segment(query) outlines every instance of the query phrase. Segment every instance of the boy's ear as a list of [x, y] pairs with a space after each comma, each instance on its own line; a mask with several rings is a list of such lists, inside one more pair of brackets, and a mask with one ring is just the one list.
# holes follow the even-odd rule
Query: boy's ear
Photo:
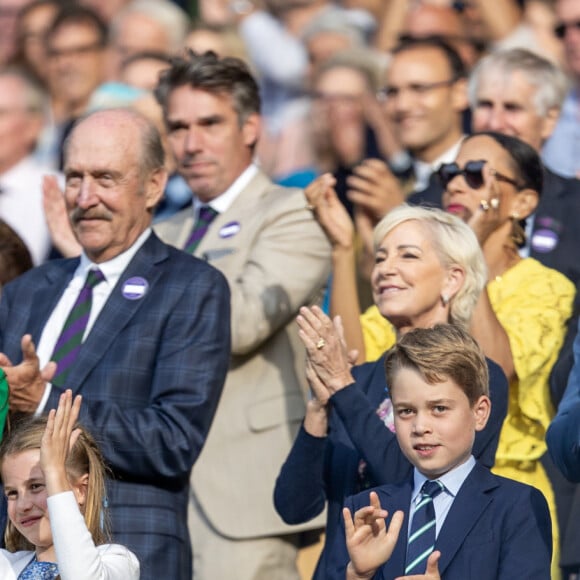
[[488, 396], [482, 395], [478, 399], [473, 406], [473, 411], [475, 419], [475, 430], [480, 431], [484, 429], [486, 425], [490, 415], [491, 409], [491, 402]]

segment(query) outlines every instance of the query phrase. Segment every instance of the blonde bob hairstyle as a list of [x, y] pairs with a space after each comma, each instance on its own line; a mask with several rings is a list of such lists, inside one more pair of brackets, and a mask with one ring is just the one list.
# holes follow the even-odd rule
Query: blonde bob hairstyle
[[389, 212], [377, 225], [374, 230], [374, 246], [376, 251], [386, 236], [399, 225], [408, 221], [417, 221], [427, 232], [442, 266], [445, 270], [458, 266], [464, 273], [465, 277], [463, 285], [455, 295], [450, 298], [449, 323], [467, 327], [478, 299], [487, 282], [487, 269], [479, 243], [472, 229], [460, 219], [439, 209], [402, 204]]
[[[81, 510], [83, 514], [87, 527], [96, 546], [110, 541], [110, 535], [103, 507], [106, 490], [105, 485], [107, 470], [103, 457], [93, 437], [83, 428], [77, 424], [74, 428], [81, 428], [81, 433], [68, 454], [66, 465], [67, 476], [70, 482], [74, 483], [85, 474], [89, 474], [86, 497], [86, 502]], [[47, 420], [46, 416], [21, 419], [5, 437], [0, 447], [0, 475], [6, 457], [30, 450], [40, 449], [41, 442], [45, 429]], [[4, 538], [7, 549], [12, 552], [23, 550], [34, 551], [36, 547], [31, 544], [16, 528], [8, 519]]]

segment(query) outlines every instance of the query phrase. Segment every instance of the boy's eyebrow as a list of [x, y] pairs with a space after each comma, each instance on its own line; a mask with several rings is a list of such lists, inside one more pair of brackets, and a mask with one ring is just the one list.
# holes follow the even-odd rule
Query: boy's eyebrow
[[448, 398], [441, 398], [439, 399], [429, 400], [428, 403], [431, 404], [454, 403], [454, 399]]
[[[438, 399], [430, 399], [426, 401], [427, 404], [431, 405], [448, 404], [456, 402], [451, 398], [440, 398]], [[399, 401], [397, 402], [393, 402], [393, 407], [413, 407], [418, 405], [411, 402], [405, 401]]]

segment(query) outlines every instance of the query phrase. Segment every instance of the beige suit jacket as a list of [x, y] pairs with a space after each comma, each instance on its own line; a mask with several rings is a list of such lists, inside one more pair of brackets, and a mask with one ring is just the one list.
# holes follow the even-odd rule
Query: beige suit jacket
[[[230, 284], [232, 299], [232, 358], [225, 386], [208, 438], [192, 472], [192, 492], [212, 525], [224, 536], [236, 539], [270, 536], [323, 526], [325, 518], [321, 517], [301, 526], [286, 526], [275, 511], [272, 497], [276, 478], [293, 442], [304, 415], [307, 388], [304, 369], [305, 353], [297, 334], [295, 319], [299, 307], [319, 301], [330, 271], [330, 247], [324, 234], [307, 209], [303, 190], [275, 186], [264, 173], [258, 172], [227, 211], [216, 217], [195, 253], [223, 272]], [[156, 233], [167, 242], [183, 249], [193, 225], [193, 211], [189, 208], [155, 226]]]

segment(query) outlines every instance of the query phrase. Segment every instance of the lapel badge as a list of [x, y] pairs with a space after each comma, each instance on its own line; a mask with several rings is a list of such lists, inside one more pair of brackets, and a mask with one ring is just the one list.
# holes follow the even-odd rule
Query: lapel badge
[[149, 287], [148, 282], [144, 278], [140, 277], [132, 277], [124, 282], [122, 289], [122, 293], [123, 297], [129, 300], [137, 300], [142, 298], [146, 293]]
[[235, 236], [241, 229], [241, 224], [237, 221], [233, 221], [227, 223], [219, 229], [219, 236], [222, 238], [229, 238]]

